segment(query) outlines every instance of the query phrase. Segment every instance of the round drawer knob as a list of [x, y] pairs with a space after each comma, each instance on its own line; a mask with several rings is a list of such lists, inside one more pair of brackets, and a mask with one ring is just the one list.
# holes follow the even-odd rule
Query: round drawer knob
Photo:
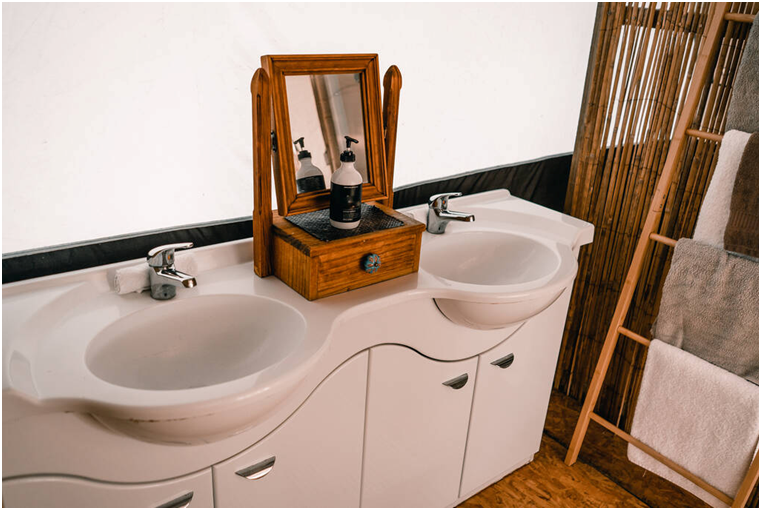
[[375, 273], [379, 270], [381, 263], [379, 254], [369, 254], [364, 258], [363, 263], [363, 269], [367, 272], [371, 274]]

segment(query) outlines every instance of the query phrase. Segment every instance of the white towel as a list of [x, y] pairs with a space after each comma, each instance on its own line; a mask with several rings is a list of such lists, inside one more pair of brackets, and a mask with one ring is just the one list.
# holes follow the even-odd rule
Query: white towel
[[735, 130], [730, 130], [724, 136], [718, 154], [718, 160], [712, 178], [701, 206], [692, 239], [699, 241], [724, 249], [724, 233], [730, 214], [730, 206], [733, 189], [740, 162], [747, 143], [751, 134]]
[[[680, 349], [654, 339], [649, 349], [631, 431], [631, 435], [731, 497], [735, 496], [756, 452], [759, 441], [759, 386]], [[727, 507], [724, 503], [634, 446], [628, 445], [629, 460], [667, 479], [689, 491], [714, 507]]]
[[[150, 287], [149, 278], [149, 268], [146, 262], [120, 269], [115, 272], [113, 283], [115, 291], [119, 294], [122, 294], [135, 292], [139, 293]], [[198, 269], [197, 263], [192, 253], [177, 253], [175, 256], [175, 266], [177, 270], [195, 276]]]

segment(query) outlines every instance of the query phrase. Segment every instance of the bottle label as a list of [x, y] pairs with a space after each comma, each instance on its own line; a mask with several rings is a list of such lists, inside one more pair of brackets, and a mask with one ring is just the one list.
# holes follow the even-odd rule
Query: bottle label
[[337, 222], [354, 222], [361, 219], [362, 185], [358, 185], [344, 186], [333, 182], [331, 189], [330, 212], [330, 219]]
[[304, 193], [314, 191], [324, 190], [326, 188], [324, 178], [322, 175], [305, 177], [296, 180], [297, 193]]

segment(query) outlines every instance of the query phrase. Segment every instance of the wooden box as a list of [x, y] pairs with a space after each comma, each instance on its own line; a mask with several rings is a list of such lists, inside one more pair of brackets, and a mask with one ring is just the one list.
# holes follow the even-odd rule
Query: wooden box
[[[402, 222], [403, 226], [327, 242], [321, 241], [278, 215], [274, 214], [272, 232], [272, 268], [275, 275], [307, 299], [313, 300], [374, 284], [418, 271], [422, 235], [426, 225], [375, 201], [373, 204], [388, 215]], [[380, 264], [378, 270], [372, 273], [364, 269], [363, 262], [371, 254], [379, 255]]]

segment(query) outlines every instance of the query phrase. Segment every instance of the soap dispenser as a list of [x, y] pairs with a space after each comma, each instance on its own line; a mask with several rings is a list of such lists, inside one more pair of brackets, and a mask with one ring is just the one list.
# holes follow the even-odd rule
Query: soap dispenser
[[310, 152], [305, 149], [304, 140], [304, 136], [294, 141], [295, 146], [298, 151], [298, 159], [300, 163], [300, 167], [296, 173], [296, 185], [298, 193], [303, 193], [322, 190], [326, 188], [322, 171], [312, 163], [312, 157]]
[[334, 227], [342, 229], [354, 229], [359, 225], [361, 217], [361, 208], [363, 179], [361, 175], [355, 168], [355, 162], [356, 158], [354, 152], [350, 150], [351, 143], [357, 144], [359, 141], [355, 139], [345, 135], [346, 149], [340, 156], [341, 165], [331, 178], [330, 213], [330, 224]]

